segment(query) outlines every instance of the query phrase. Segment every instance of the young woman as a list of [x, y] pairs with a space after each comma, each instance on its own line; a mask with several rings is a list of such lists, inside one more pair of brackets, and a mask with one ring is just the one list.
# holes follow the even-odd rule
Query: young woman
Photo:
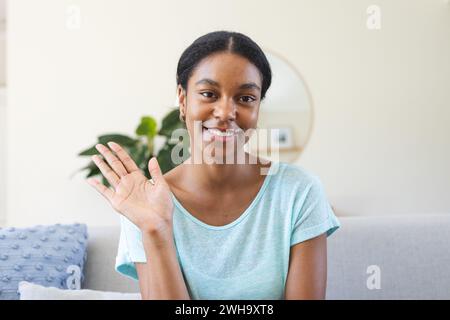
[[[248, 141], [247, 131], [256, 128], [260, 104], [271, 84], [271, 71], [268, 61], [259, 46], [248, 37], [240, 33], [220, 31], [207, 34], [197, 39], [183, 52], [177, 67], [177, 89], [181, 117], [186, 124], [191, 144], [191, 156], [175, 168], [163, 175], [155, 158], [149, 160], [149, 169], [152, 179], [148, 180], [125, 151], [117, 143], [108, 143], [109, 148], [100, 144], [96, 146], [103, 158], [94, 155], [93, 159], [113, 188], [107, 188], [94, 178], [88, 182], [99, 191], [121, 215], [121, 233], [115, 267], [117, 271], [138, 281], [143, 299], [325, 299], [327, 271], [327, 253], [326, 240], [340, 225], [329, 204], [319, 177], [299, 166], [281, 162], [270, 162], [245, 152], [237, 141]], [[212, 152], [194, 153], [213, 145]], [[228, 162], [213, 159], [233, 159]]]

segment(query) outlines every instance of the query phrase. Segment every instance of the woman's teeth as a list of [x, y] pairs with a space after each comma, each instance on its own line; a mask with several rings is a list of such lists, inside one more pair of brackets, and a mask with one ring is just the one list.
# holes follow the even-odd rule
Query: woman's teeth
[[233, 130], [222, 131], [217, 129], [211, 128], [207, 128], [208, 131], [213, 134], [222, 137], [230, 137], [234, 135], [235, 135], [235, 131]]

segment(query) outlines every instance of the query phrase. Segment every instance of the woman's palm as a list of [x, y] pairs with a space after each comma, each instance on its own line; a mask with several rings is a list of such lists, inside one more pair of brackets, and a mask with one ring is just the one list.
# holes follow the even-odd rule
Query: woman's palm
[[93, 156], [93, 160], [114, 190], [105, 186], [94, 179], [89, 179], [88, 182], [96, 188], [110, 203], [115, 210], [122, 214], [142, 230], [158, 230], [162, 228], [170, 227], [172, 221], [173, 205], [170, 193], [170, 189], [163, 176], [155, 157], [149, 161], [149, 170], [154, 183], [151, 183], [128, 155], [118, 144], [110, 143], [111, 149], [116, 152], [118, 158], [107, 148], [100, 144], [96, 146], [100, 153], [104, 156], [108, 163], [107, 164], [97, 156]]
[[[135, 171], [121, 178], [120, 183], [116, 186], [116, 191], [111, 202], [112, 206], [119, 212], [125, 215], [137, 225], [143, 225], [146, 221], [138, 221], [144, 219], [151, 220], [151, 225], [157, 225], [162, 222], [167, 221], [169, 217], [165, 216], [164, 213], [167, 212], [167, 203], [171, 201], [170, 196], [164, 185], [160, 187], [154, 187], [141, 171]], [[143, 216], [140, 212], [144, 212]]]

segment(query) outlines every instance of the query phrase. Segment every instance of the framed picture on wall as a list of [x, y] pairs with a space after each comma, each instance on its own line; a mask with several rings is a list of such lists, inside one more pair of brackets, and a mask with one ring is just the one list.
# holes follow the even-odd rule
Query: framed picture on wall
[[278, 128], [272, 128], [270, 133], [271, 135], [271, 148], [278, 146], [281, 149], [286, 149], [293, 148], [294, 146], [293, 135], [293, 131], [291, 127], [280, 127]]

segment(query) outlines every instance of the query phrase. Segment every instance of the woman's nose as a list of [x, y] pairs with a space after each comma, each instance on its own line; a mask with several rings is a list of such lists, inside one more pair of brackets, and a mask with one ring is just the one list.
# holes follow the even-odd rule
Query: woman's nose
[[214, 109], [214, 116], [219, 119], [223, 121], [226, 121], [235, 120], [236, 116], [236, 106], [234, 102], [232, 101], [224, 101], [217, 104]]

